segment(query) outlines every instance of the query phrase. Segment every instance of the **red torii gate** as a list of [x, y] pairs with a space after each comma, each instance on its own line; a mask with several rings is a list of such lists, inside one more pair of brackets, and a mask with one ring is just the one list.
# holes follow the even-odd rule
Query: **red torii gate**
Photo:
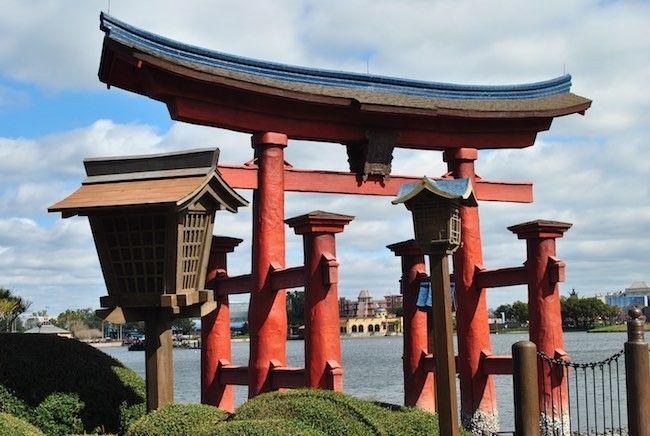
[[[103, 82], [165, 102], [173, 119], [251, 133], [255, 162], [242, 166], [218, 166], [223, 177], [233, 188], [254, 189], [252, 274], [214, 284], [222, 306], [227, 312], [227, 293], [250, 290], [251, 354], [246, 376], [250, 396], [275, 388], [270, 380], [271, 368], [284, 366], [286, 321], [284, 287], [305, 285], [303, 267], [286, 269], [284, 263], [284, 191], [395, 196], [401, 184], [417, 179], [391, 175], [392, 150], [396, 147], [443, 151], [450, 172], [444, 176], [471, 179], [479, 200], [532, 202], [532, 186], [527, 183], [488, 182], [477, 177], [474, 165], [479, 149], [522, 148], [533, 145], [538, 132], [548, 129], [554, 117], [584, 112], [592, 101], [570, 93], [570, 75], [543, 82], [512, 86], [466, 86], [317, 70], [251, 60], [186, 45], [137, 29], [102, 13], [100, 26], [105, 33], [99, 76]], [[521, 283], [524, 275], [519, 268], [484, 272], [478, 209], [461, 208], [463, 247], [454, 255], [459, 349], [458, 363], [461, 385], [461, 411], [464, 424], [473, 429], [494, 429], [492, 422], [497, 420], [493, 379], [483, 363], [491, 354], [485, 287]], [[286, 168], [283, 150], [290, 138], [340, 143], [346, 146], [351, 173]], [[219, 240], [219, 260], [213, 264], [212, 277], [225, 268], [225, 252], [234, 250], [236, 240]], [[218, 367], [214, 357], [230, 355], [228, 350], [204, 352], [204, 374]], [[204, 320], [205, 342], [219, 348], [218, 334], [208, 338], [211, 323]], [[243, 372], [241, 368], [229, 373], [235, 383]], [[217, 322], [222, 314], [218, 309], [214, 316]]]

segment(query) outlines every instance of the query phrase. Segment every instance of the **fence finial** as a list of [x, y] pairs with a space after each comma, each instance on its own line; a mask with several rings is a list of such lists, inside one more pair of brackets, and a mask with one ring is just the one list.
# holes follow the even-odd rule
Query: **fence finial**
[[628, 339], [629, 342], [644, 342], [644, 330], [645, 318], [641, 310], [638, 306], [633, 306], [628, 312], [630, 319], [627, 323]]

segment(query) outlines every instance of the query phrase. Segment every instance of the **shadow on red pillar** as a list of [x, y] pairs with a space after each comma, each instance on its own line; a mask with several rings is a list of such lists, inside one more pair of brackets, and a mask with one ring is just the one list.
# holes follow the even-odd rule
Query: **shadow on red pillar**
[[258, 168], [257, 174], [258, 180], [257, 188], [253, 193], [253, 224], [251, 290], [249, 308], [250, 353], [249, 358], [249, 398], [273, 389], [271, 373], [272, 369], [271, 362], [280, 362], [281, 367], [286, 365], [286, 341], [287, 331], [286, 290], [274, 291], [271, 286], [271, 276], [272, 266], [283, 268], [285, 264], [284, 193], [284, 149], [287, 144], [287, 136], [280, 133], [267, 132], [253, 135], [252, 141]]
[[[499, 425], [498, 412], [496, 406], [496, 395], [493, 376], [482, 373], [481, 364], [482, 353], [491, 353], [491, 347], [486, 289], [477, 287], [475, 280], [475, 271], [477, 266], [483, 265], [483, 259], [479, 215], [479, 208], [460, 206], [461, 228], [461, 247], [453, 254], [453, 265], [456, 299], [456, 315], [458, 346], [457, 369], [459, 373], [461, 397], [461, 420], [464, 427], [472, 431], [489, 433], [498, 431]], [[469, 178], [475, 187], [477, 177], [475, 173], [474, 162], [478, 157], [477, 149], [459, 148], [445, 151], [444, 158], [454, 178]]]
[[[233, 386], [221, 384], [219, 378], [219, 360], [224, 359], [231, 362], [230, 317], [228, 296], [215, 296], [216, 309], [201, 318], [201, 403], [212, 405], [229, 412], [234, 412], [234, 399]], [[215, 289], [215, 282], [217, 278], [226, 276], [227, 266], [227, 253], [233, 252], [236, 246], [240, 244], [243, 240], [236, 238], [213, 236], [206, 278], [206, 289]]]
[[[527, 257], [525, 264], [528, 283], [529, 336], [531, 341], [536, 344], [538, 350], [553, 358], [565, 356], [564, 347], [559, 286], [558, 282], [564, 281], [564, 264], [556, 256], [556, 239], [561, 237], [573, 224], [555, 221], [538, 220], [507, 227], [521, 239], [526, 239]], [[550, 365], [538, 365], [540, 405], [543, 419], [555, 421], [559, 420], [562, 412], [565, 416], [568, 412], [568, 396], [566, 379], [562, 379], [558, 384], [558, 376], [552, 377]], [[561, 422], [545, 422], [550, 425], [561, 425]], [[561, 418], [568, 420], [568, 415]]]
[[424, 357], [428, 352], [427, 323], [427, 312], [417, 309], [416, 303], [422, 277], [427, 277], [424, 255], [414, 240], [409, 240], [386, 246], [401, 258], [402, 274], [400, 287], [403, 298], [403, 318], [404, 322], [403, 351], [404, 404], [434, 413], [436, 412], [434, 374], [426, 368]]
[[342, 232], [344, 227], [355, 217], [319, 211], [314, 212], [286, 220], [287, 224], [299, 235], [303, 235], [305, 286], [305, 374], [307, 387], [343, 391], [341, 360], [340, 329], [338, 299], [338, 263], [336, 259], [336, 251], [335, 234]]

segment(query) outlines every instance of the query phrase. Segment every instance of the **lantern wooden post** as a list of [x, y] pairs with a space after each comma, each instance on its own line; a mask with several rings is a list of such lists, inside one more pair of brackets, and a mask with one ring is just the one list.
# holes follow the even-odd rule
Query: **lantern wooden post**
[[430, 274], [432, 298], [432, 310], [433, 332], [428, 332], [433, 338], [433, 349], [436, 377], [436, 403], [441, 434], [455, 436], [459, 434], [456, 386], [456, 368], [452, 334], [451, 303], [448, 256], [459, 247], [461, 240], [461, 224], [459, 212], [459, 205], [477, 206], [470, 179], [456, 180], [441, 180], [437, 181], [424, 177], [420, 183], [403, 185], [393, 204], [403, 203], [412, 214], [414, 226], [415, 239], [422, 251], [430, 256]]
[[335, 234], [340, 232], [354, 217], [318, 211], [286, 220], [287, 224], [294, 229], [295, 233], [303, 236], [304, 247], [305, 299], [305, 368], [306, 386], [312, 388], [343, 390], [343, 385], [331, 386], [328, 367], [342, 364], [340, 339], [338, 293], [338, 263], [336, 257]]
[[271, 372], [271, 361], [278, 361], [282, 365], [286, 365], [286, 341], [287, 331], [286, 290], [273, 291], [270, 279], [272, 264], [281, 268], [285, 266], [284, 190], [284, 149], [287, 144], [287, 135], [267, 132], [254, 135], [252, 140], [258, 167], [258, 183], [253, 195], [252, 281], [249, 312], [250, 353], [249, 360], [249, 398], [272, 389]]
[[447, 435], [459, 435], [456, 381], [456, 369], [452, 330], [450, 283], [448, 257], [451, 253], [445, 246], [440, 249], [433, 249], [429, 252], [430, 266], [430, 274], [433, 306], [432, 310], [434, 338], [434, 350], [432, 350], [434, 357], [436, 377], [436, 403], [441, 433]]
[[147, 312], [145, 320], [145, 366], [147, 401], [147, 411], [156, 410], [173, 401], [174, 374], [173, 369], [171, 318], [158, 310], [152, 309]]
[[[481, 357], [484, 352], [491, 353], [491, 347], [486, 289], [477, 287], [475, 280], [476, 267], [483, 265], [483, 257], [478, 207], [461, 206], [459, 211], [461, 222], [461, 245], [453, 255], [453, 263], [456, 299], [456, 322], [458, 342], [458, 366], [461, 396], [461, 419], [464, 427], [471, 431], [491, 433], [499, 430], [499, 419], [496, 402], [496, 394], [493, 376], [483, 373], [481, 366]], [[455, 178], [466, 178], [476, 183], [475, 163], [479, 152], [472, 148], [458, 148], [445, 151], [444, 159], [448, 164], [448, 168]]]
[[[201, 318], [201, 403], [212, 405], [229, 412], [234, 412], [234, 391], [232, 385], [224, 385], [219, 382], [219, 363], [220, 359], [232, 360], [231, 349], [230, 316], [228, 295], [215, 296], [216, 309]], [[233, 252], [236, 246], [242, 243], [241, 239], [213, 235], [206, 279], [206, 289], [215, 289], [215, 282], [218, 277], [227, 275], [227, 253]]]
[[427, 370], [424, 364], [424, 356], [429, 352], [428, 345], [427, 312], [418, 309], [416, 304], [422, 276], [426, 276], [424, 254], [418, 245], [413, 239], [386, 246], [401, 258], [402, 272], [400, 287], [403, 298], [403, 317], [404, 321], [403, 354], [404, 404], [434, 413], [436, 412], [436, 406], [434, 394], [434, 373]]

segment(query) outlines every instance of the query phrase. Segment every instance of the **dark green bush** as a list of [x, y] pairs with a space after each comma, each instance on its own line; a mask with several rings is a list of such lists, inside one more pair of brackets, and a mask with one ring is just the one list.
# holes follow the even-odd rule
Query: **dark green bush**
[[[0, 334], [0, 384], [4, 386], [29, 409], [34, 409], [53, 393], [64, 393], [75, 394], [84, 405], [79, 415], [83, 424], [83, 431], [115, 433], [125, 430], [121, 425], [134, 420], [138, 414], [144, 412], [145, 386], [142, 378], [113, 358], [90, 346], [76, 340], [36, 334]], [[128, 413], [126, 417], [119, 414]]]
[[207, 427], [200, 430], [196, 435], [205, 436], [308, 436], [324, 436], [326, 434], [295, 421], [291, 421], [278, 419], [269, 419], [261, 420], [249, 419], [251, 420], [230, 421]]
[[128, 429], [127, 436], [166, 436], [170, 435], [179, 436], [193, 436], [197, 434], [199, 428], [208, 428], [225, 419], [228, 417], [228, 413], [211, 406], [200, 404], [169, 404], [160, 409], [142, 417], [138, 420]]
[[[381, 428], [369, 415], [365, 409], [366, 405], [370, 407], [378, 407], [369, 403], [341, 394], [330, 391], [306, 390], [293, 390], [282, 393], [276, 392], [264, 394], [254, 398], [239, 407], [235, 416], [234, 420], [261, 419], [283, 419], [295, 421], [329, 435], [358, 435], [381, 434]], [[360, 403], [367, 403], [360, 407]]]
[[315, 431], [329, 435], [393, 435], [422, 434], [435, 435], [439, 434], [437, 418], [429, 413], [419, 410], [393, 405], [374, 403], [331, 391], [298, 389], [281, 393], [275, 392], [261, 395], [250, 400], [238, 408], [233, 421], [244, 421], [258, 419], [281, 419], [297, 422]]
[[42, 436], [43, 434], [39, 429], [24, 420], [10, 414], [0, 412], [0, 436]]
[[12, 393], [11, 391], [1, 384], [0, 385], [0, 411], [17, 417], [24, 418], [28, 417], [28, 410], [25, 404]]
[[63, 436], [73, 433], [82, 433], [84, 430], [80, 415], [84, 405], [75, 394], [54, 393], [49, 396], [35, 408], [29, 420], [35, 425], [48, 435], [57, 436]]
[[370, 434], [379, 435], [425, 434], [434, 435], [438, 434], [437, 418], [429, 413], [396, 406], [388, 407], [335, 392], [318, 390], [293, 390], [281, 393], [277, 392], [260, 395], [250, 400], [238, 408], [234, 420], [263, 419], [283, 419], [298, 422], [312, 429], [330, 435], [366, 435]]

